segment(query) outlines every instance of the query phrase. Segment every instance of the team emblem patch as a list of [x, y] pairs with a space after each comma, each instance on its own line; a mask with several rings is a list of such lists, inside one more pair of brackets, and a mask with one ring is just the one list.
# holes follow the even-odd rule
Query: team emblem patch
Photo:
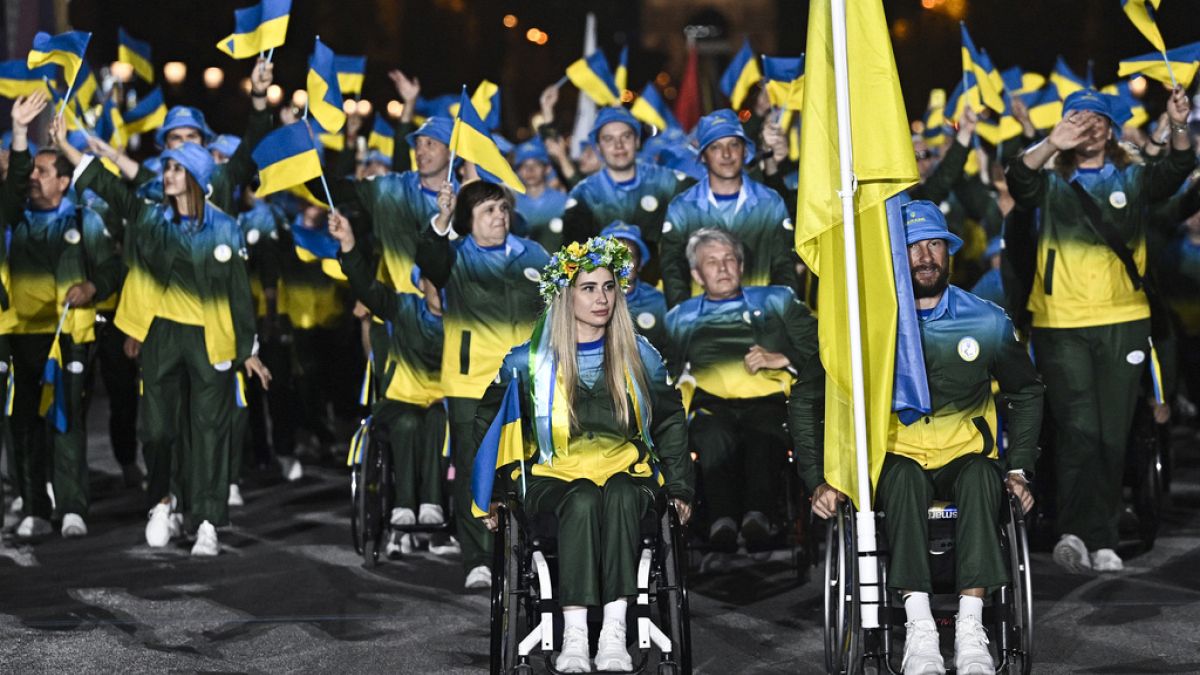
[[641, 312], [636, 318], [636, 322], [639, 327], [646, 330], [653, 328], [656, 323], [656, 318], [651, 312]]
[[642, 209], [648, 212], [653, 212], [658, 208], [659, 202], [657, 198], [652, 195], [644, 195], [639, 202]]
[[1118, 209], [1123, 208], [1127, 205], [1127, 195], [1122, 191], [1118, 190], [1110, 194], [1109, 198], [1109, 202], [1111, 206]]
[[536, 282], [540, 281], [540, 273], [535, 269], [531, 267], [524, 268], [524, 275], [529, 281]]
[[662, 231], [665, 234], [670, 232], [673, 228], [673, 224], [669, 221], [664, 221]]
[[557, 234], [563, 232], [563, 219], [557, 217], [550, 220], [548, 224], [548, 229], [553, 233]]
[[957, 351], [960, 357], [967, 362], [972, 362], [978, 358], [980, 351], [980, 346], [978, 342], [975, 338], [968, 336], [960, 340], [957, 346]]
[[81, 235], [78, 229], [74, 228], [68, 228], [64, 234], [64, 240], [69, 244], [74, 245], [79, 243], [81, 239]]
[[82, 362], [78, 361], [72, 361], [66, 364], [66, 368], [70, 373], [75, 374], [82, 374], [84, 371], [84, 366]]
[[230, 370], [232, 367], [232, 361], [226, 360], [213, 365], [214, 369], [220, 372], [224, 372]]
[[214, 256], [216, 260], [223, 263], [229, 261], [232, 256], [232, 250], [227, 244], [221, 244], [214, 248]]
[[260, 230], [255, 229], [251, 229], [246, 235], [246, 239], [248, 244], [252, 245], [256, 244], [259, 240], [261, 236]]
[[1126, 357], [1127, 362], [1132, 365], [1141, 365], [1145, 360], [1146, 356], [1144, 351], [1140, 350], [1135, 350], [1128, 353]]

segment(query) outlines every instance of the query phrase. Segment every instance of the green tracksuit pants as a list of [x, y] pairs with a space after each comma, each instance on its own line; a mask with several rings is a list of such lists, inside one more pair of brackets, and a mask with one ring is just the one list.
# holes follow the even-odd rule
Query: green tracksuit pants
[[448, 397], [447, 402], [452, 445], [452, 459], [455, 472], [454, 499], [456, 532], [462, 548], [464, 569], [469, 572], [474, 567], [491, 564], [492, 537], [482, 520], [474, 517], [471, 510], [471, 482], [474, 460], [478, 450], [475, 438], [475, 417], [479, 402], [478, 398]]
[[641, 518], [652, 504], [658, 487], [653, 479], [635, 478], [627, 474], [615, 474], [602, 487], [582, 477], [571, 482], [547, 477], [528, 476], [524, 504], [528, 513], [554, 512], [558, 521], [558, 598], [561, 606], [596, 606], [635, 595]]
[[87, 518], [89, 504], [89, 493], [83, 403], [87, 346], [74, 344], [69, 335], [62, 335], [60, 341], [62, 375], [66, 400], [67, 431], [61, 434], [53, 426], [49, 414], [45, 420], [39, 414], [43, 375], [54, 334], [13, 334], [8, 336], [13, 361], [14, 399], [10, 420], [13, 442], [13, 478], [24, 501], [24, 514], [49, 519], [51, 515], [51, 503], [46, 488], [46, 482], [52, 483], [58, 514], [74, 513]]
[[143, 388], [139, 414], [139, 428], [148, 470], [148, 497], [151, 507], [170, 494], [174, 478], [181, 510], [190, 517], [193, 529], [206, 520], [218, 527], [228, 524], [228, 506], [232, 426], [235, 407], [235, 369], [217, 370], [207, 359], [203, 328], [155, 318], [141, 350]]
[[387, 399], [375, 403], [372, 422], [386, 425], [393, 463], [395, 507], [417, 510], [421, 503], [442, 505], [443, 493], [442, 483], [443, 475], [441, 459], [446, 430], [446, 416], [444, 407], [440, 401], [426, 408]]
[[885, 457], [876, 492], [876, 502], [883, 513], [890, 554], [888, 585], [892, 589], [932, 593], [932, 583], [929, 562], [928, 509], [934, 499], [951, 500], [958, 507], [958, 517], [955, 527], [955, 574], [958, 589], [994, 588], [1008, 582], [1008, 573], [1000, 549], [998, 524], [1004, 493], [998, 462], [979, 454], [964, 455], [939, 468], [926, 471], [914, 460], [888, 452]]
[[1032, 336], [1036, 366], [1045, 382], [1047, 400], [1057, 429], [1053, 450], [1056, 470], [1057, 528], [1061, 534], [1073, 534], [1081, 538], [1088, 549], [1115, 548], [1119, 541], [1118, 526], [1122, 510], [1122, 483], [1128, 439], [1143, 376], [1149, 359], [1149, 319], [1103, 326], [1069, 329], [1035, 329]]
[[770, 516], [777, 511], [777, 499], [789, 441], [783, 426], [787, 414], [786, 400], [781, 396], [746, 399], [716, 399], [710, 396], [697, 396], [696, 413], [689, 426], [690, 443], [697, 453], [703, 479], [703, 496], [710, 522], [726, 516], [740, 522], [743, 513], [754, 511]]

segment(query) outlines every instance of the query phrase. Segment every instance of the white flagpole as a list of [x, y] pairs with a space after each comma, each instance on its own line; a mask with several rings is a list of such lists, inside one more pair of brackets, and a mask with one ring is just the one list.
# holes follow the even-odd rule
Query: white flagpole
[[[582, 148], [582, 144], [587, 138], [597, 114], [595, 102], [588, 96], [581, 92], [578, 98], [576, 118], [571, 137], [570, 150], [570, 157], [578, 159]], [[596, 23], [595, 15], [589, 12], [586, 17], [583, 55], [585, 58], [593, 54], [597, 48]]]
[[855, 196], [857, 185], [853, 170], [853, 154], [849, 92], [848, 59], [845, 0], [831, 0], [833, 56], [838, 133], [841, 188], [839, 192], [842, 207], [848, 310], [858, 495], [857, 536], [862, 628], [877, 628], [880, 593], [876, 559], [876, 523], [871, 501], [869, 458], [866, 429], [865, 391], [857, 250]]

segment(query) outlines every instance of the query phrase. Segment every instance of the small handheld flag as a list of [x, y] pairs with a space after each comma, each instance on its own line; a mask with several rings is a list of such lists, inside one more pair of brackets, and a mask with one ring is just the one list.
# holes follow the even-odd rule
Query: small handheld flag
[[248, 8], [235, 10], [234, 15], [235, 24], [234, 32], [216, 44], [219, 50], [236, 59], [244, 59], [259, 56], [264, 52], [284, 44], [290, 15], [291, 0], [264, 0], [259, 4]]
[[617, 68], [615, 72], [614, 81], [619, 98], [627, 88], [628, 80], [628, 56], [629, 50], [628, 46], [624, 46], [621, 51]]
[[349, 56], [335, 55], [334, 63], [339, 89], [343, 96], [348, 95], [361, 95], [365, 74], [366, 56]]
[[39, 415], [48, 419], [59, 433], [66, 433], [68, 425], [66, 392], [60, 340], [64, 324], [71, 307], [66, 303], [60, 316], [42, 376], [42, 390], [39, 408]]
[[467, 96], [465, 85], [462, 90], [458, 115], [455, 120], [450, 144], [451, 152], [451, 167], [455, 154], [475, 164], [482, 178], [492, 183], [502, 183], [523, 195], [525, 188], [495, 143]]
[[992, 65], [986, 55], [977, 50], [968, 33], [965, 23], [960, 23], [962, 43], [961, 51], [963, 74], [966, 89], [970, 90], [972, 84], [977, 84], [981, 103], [999, 114], [1004, 112], [1005, 106], [1001, 93], [1003, 86], [1002, 78]]
[[394, 139], [395, 129], [387, 118], [377, 112], [375, 118], [374, 124], [368, 138], [368, 148], [378, 150], [386, 156], [391, 157], [394, 155]]
[[94, 127], [94, 132], [96, 136], [116, 149], [121, 149], [125, 147], [127, 140], [124, 130], [125, 126], [119, 108], [115, 105], [113, 97], [108, 97], [105, 101]]
[[346, 276], [342, 272], [338, 256], [340, 245], [329, 233], [327, 227], [319, 229], [310, 229], [302, 225], [292, 226], [292, 233], [297, 257], [303, 262], [319, 262], [323, 272], [328, 276], [340, 280], [346, 280]]
[[600, 106], [613, 106], [620, 105], [620, 93], [617, 89], [615, 79], [602, 52], [598, 50], [592, 54], [574, 62], [566, 70], [566, 76], [572, 83]]
[[515, 376], [507, 386], [498, 412], [488, 429], [481, 443], [473, 466], [471, 486], [472, 501], [471, 508], [473, 516], [480, 518], [488, 515], [497, 470], [507, 464], [525, 459], [525, 447], [521, 425], [520, 395]]
[[733, 58], [721, 77], [720, 84], [721, 90], [730, 100], [732, 108], [737, 109], [741, 108], [751, 87], [762, 79], [762, 75], [758, 62], [753, 53], [747, 37], [741, 48]]
[[1081, 78], [1072, 71], [1062, 56], [1058, 56], [1056, 63], [1055, 68], [1049, 77], [1050, 82], [1055, 85], [1058, 93], [1063, 100], [1072, 93], [1085, 88], [1085, 84], [1082, 78]]
[[1200, 66], [1200, 41], [1169, 50], [1165, 54], [1151, 53], [1120, 61], [1117, 74], [1122, 77], [1137, 73], [1172, 86], [1181, 85], [1186, 89], [1190, 87]]
[[803, 104], [805, 56], [795, 57], [777, 57], [763, 56], [763, 77], [766, 81], [767, 92], [773, 106], [789, 110], [800, 110]]
[[630, 112], [635, 118], [660, 130], [679, 128], [679, 124], [673, 113], [665, 103], [657, 89], [652, 82], [646, 84], [639, 97], [635, 100], [630, 108]]
[[299, 185], [322, 175], [320, 159], [311, 130], [304, 120], [277, 129], [266, 135], [252, 153], [252, 157], [259, 169], [260, 187], [257, 194], [263, 196]]
[[54, 77], [54, 70], [52, 66], [43, 66], [35, 68], [30, 68], [25, 61], [19, 60], [0, 61], [0, 97], [15, 99], [22, 96], [27, 96], [39, 91], [44, 92], [49, 88], [48, 81]]
[[1156, 22], [1156, 12], [1162, 0], [1121, 0], [1122, 9], [1142, 35], [1161, 53], [1166, 51], [1166, 47]]
[[41, 32], [36, 34], [26, 62], [29, 69], [53, 63], [62, 66], [65, 80], [70, 84], [57, 114], [62, 115], [63, 105], [70, 99], [77, 77], [83, 66], [85, 53], [92, 33], [73, 31], [54, 36]]
[[306, 84], [308, 99], [306, 111], [311, 113], [325, 130], [330, 133], [338, 133], [345, 124], [346, 118], [334, 63], [334, 55], [331, 49], [322, 43], [318, 35], [314, 43], [314, 50], [310, 58]]
[[163, 98], [161, 88], [156, 87], [148, 94], [132, 109], [125, 114], [124, 134], [128, 137], [136, 134], [149, 132], [161, 126], [164, 122], [167, 110]]
[[153, 84], [155, 80], [155, 72], [151, 49], [148, 43], [134, 38], [122, 27], [118, 29], [118, 60], [130, 64], [133, 68], [136, 75], [149, 84]]

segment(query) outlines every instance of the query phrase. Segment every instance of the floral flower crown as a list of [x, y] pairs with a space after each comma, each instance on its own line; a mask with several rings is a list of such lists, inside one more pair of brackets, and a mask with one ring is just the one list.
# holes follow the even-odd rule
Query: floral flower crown
[[553, 255], [542, 273], [539, 284], [539, 292], [548, 305], [560, 291], [568, 287], [579, 270], [590, 272], [602, 267], [611, 269], [623, 292], [627, 290], [631, 282], [633, 270], [632, 254], [624, 243], [611, 236], [601, 236], [588, 239], [586, 243], [572, 242]]

